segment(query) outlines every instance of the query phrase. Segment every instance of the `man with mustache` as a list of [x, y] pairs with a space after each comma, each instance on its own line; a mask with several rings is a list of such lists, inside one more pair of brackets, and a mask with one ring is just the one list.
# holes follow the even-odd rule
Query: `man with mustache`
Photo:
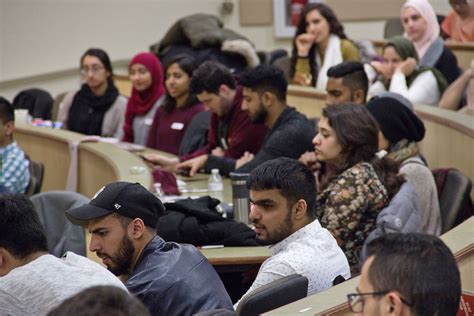
[[23, 195], [17, 194], [0, 194], [0, 315], [44, 315], [64, 301], [85, 289], [95, 286], [111, 286], [116, 287], [128, 297], [128, 293], [122, 282], [106, 269], [89, 259], [69, 251], [67, 251], [60, 259], [48, 253], [48, 244], [44, 229], [31, 201]]
[[89, 204], [67, 211], [66, 216], [73, 224], [87, 226], [91, 235], [90, 250], [96, 253], [111, 272], [126, 279], [125, 284], [129, 291], [139, 298], [153, 315], [189, 315], [202, 311], [214, 309], [232, 309], [231, 301], [219, 277], [207, 260], [194, 246], [167, 242], [157, 235], [157, 224], [165, 209], [160, 200], [138, 183], [116, 182], [107, 185], [98, 191]]
[[248, 115], [253, 123], [263, 123], [268, 129], [260, 150], [254, 155], [247, 152], [239, 159], [235, 159], [210, 155], [202, 156], [177, 164], [178, 169], [189, 169], [192, 177], [202, 168], [208, 171], [209, 165], [219, 169], [221, 175], [227, 175], [231, 172], [248, 173], [263, 162], [281, 157], [297, 158], [306, 151], [312, 151], [311, 140], [316, 133], [314, 124], [294, 108], [287, 105], [286, 101], [287, 87], [287, 82], [282, 71], [275, 66], [262, 64], [243, 73], [240, 78], [240, 84], [243, 88], [243, 99], [241, 107]]
[[249, 217], [255, 228], [257, 242], [263, 245], [269, 245], [272, 255], [261, 266], [256, 279], [246, 294], [266, 284], [285, 276], [297, 273], [308, 278], [308, 295], [314, 294], [331, 287], [335, 278], [340, 275], [345, 279], [351, 278], [348, 261], [334, 238], [319, 222], [315, 217], [315, 203], [316, 199], [315, 178], [311, 170], [298, 161], [287, 158], [280, 158], [265, 162], [252, 171], [246, 183], [247, 187], [250, 191], [251, 208]]

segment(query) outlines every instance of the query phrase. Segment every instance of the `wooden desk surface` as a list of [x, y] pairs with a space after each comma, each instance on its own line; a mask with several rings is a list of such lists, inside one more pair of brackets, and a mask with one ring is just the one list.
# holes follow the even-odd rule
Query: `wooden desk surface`
[[268, 247], [264, 246], [259, 246], [257, 247], [227, 247], [215, 249], [202, 249], [201, 251], [206, 257], [213, 266], [232, 265], [260, 264], [270, 256], [270, 251]]
[[[300, 300], [264, 314], [265, 315], [335, 315], [339, 316], [346, 315], [352, 315], [347, 304], [346, 294], [354, 293], [360, 277], [358, 276], [327, 290]], [[468, 220], [441, 236], [441, 238], [453, 252], [460, 268], [462, 287], [464, 289], [474, 290], [474, 216]]]
[[[226, 247], [214, 249], [202, 249], [200, 250], [203, 254], [213, 266], [236, 266], [254, 264], [260, 264], [270, 256], [270, 250], [265, 246], [259, 246], [257, 247]], [[96, 254], [89, 251], [90, 240], [91, 236], [89, 232], [86, 229], [86, 237], [87, 257], [92, 260], [102, 265], [101, 259], [96, 256]]]

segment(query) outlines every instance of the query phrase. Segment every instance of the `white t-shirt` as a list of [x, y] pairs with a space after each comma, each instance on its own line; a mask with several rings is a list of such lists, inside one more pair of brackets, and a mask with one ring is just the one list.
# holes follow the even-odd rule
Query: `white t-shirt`
[[101, 285], [107, 285], [116, 286], [128, 292], [125, 286], [119, 279], [106, 269], [98, 264], [84, 257], [78, 255], [68, 251], [61, 259], [49, 254], [41, 256], [29, 263], [20, 267], [14, 269], [3, 277], [0, 277], [0, 315], [44, 315], [63, 301], [68, 298], [89, 287]]

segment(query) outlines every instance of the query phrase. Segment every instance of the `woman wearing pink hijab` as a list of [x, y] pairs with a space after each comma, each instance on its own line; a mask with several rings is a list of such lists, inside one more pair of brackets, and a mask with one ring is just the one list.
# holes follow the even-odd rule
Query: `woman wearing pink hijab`
[[461, 74], [456, 57], [449, 49], [444, 46], [444, 42], [440, 36], [440, 27], [434, 9], [427, 0], [407, 0], [402, 7], [401, 12], [401, 21], [405, 32], [404, 36], [410, 39], [413, 43], [416, 49], [419, 59], [419, 66], [433, 67], [439, 70], [450, 84]]
[[133, 86], [131, 96], [128, 102], [125, 116], [124, 133], [123, 141], [131, 142], [142, 145], [145, 145], [152, 122], [156, 111], [163, 102], [165, 98], [164, 78], [163, 71], [160, 61], [154, 54], [148, 52], [144, 52], [136, 55], [131, 61], [129, 65], [129, 74], [130, 80]]

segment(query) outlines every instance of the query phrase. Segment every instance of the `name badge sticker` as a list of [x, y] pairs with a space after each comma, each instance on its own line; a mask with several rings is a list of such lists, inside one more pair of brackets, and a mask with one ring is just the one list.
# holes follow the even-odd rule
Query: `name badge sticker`
[[182, 130], [184, 128], [184, 124], [180, 122], [173, 122], [171, 125], [171, 129], [178, 130]]
[[144, 124], [148, 126], [151, 126], [153, 122], [153, 118], [145, 118], [144, 120]]

